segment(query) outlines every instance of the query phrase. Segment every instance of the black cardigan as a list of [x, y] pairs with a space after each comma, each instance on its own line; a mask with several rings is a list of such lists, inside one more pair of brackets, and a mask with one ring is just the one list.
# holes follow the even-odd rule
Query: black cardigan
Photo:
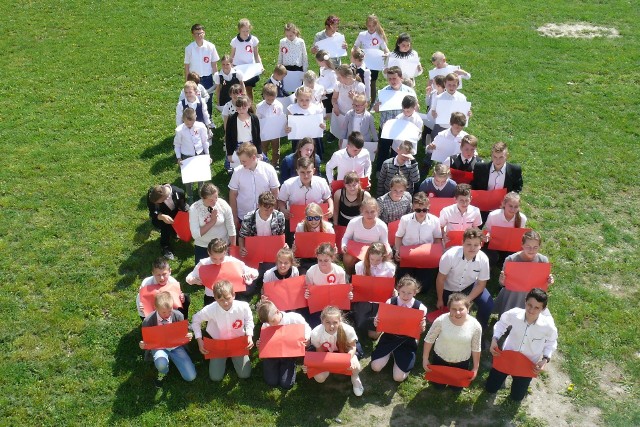
[[[226, 126], [225, 139], [227, 155], [230, 156], [236, 151], [238, 141], [237, 138], [237, 120], [238, 114], [237, 112], [229, 116]], [[255, 114], [249, 113], [251, 120], [251, 126], [252, 142], [257, 148], [257, 153], [262, 154], [260, 134], [260, 126], [258, 117]]]

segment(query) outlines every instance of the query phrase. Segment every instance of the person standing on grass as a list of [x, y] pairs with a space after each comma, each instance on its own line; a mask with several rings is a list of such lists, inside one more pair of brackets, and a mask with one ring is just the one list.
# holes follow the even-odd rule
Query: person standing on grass
[[[199, 24], [194, 24], [191, 28], [191, 33], [194, 41], [185, 48], [184, 67], [184, 73], [185, 81], [188, 81], [188, 76], [190, 72], [197, 72], [200, 77], [200, 83], [206, 88], [208, 93], [212, 94], [214, 89], [213, 76], [217, 71], [217, 63], [220, 59], [214, 44], [204, 39], [205, 35], [205, 29], [203, 25]], [[212, 112], [212, 97], [209, 97], [207, 101], [208, 111]]]
[[[528, 358], [535, 364], [533, 370], [536, 374], [543, 370], [557, 347], [558, 332], [552, 316], [541, 314], [547, 308], [548, 298], [547, 293], [539, 288], [534, 288], [526, 296], [525, 308], [514, 308], [502, 314], [495, 325], [490, 349], [491, 355], [498, 358], [503, 350], [511, 350], [520, 352]], [[532, 377], [526, 377], [512, 376], [511, 392], [509, 396], [512, 400], [521, 401], [526, 396]], [[508, 374], [503, 373], [492, 367], [485, 385], [485, 390], [490, 393], [496, 393], [502, 386]], [[506, 332], [508, 328], [510, 331], [501, 349], [497, 343]]]

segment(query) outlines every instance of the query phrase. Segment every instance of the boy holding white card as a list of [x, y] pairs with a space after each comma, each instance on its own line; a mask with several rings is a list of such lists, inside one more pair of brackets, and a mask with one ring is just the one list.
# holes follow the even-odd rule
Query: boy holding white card
[[[417, 112], [418, 105], [417, 98], [411, 95], [404, 96], [402, 103], [402, 113], [397, 115], [394, 119], [407, 121], [414, 124], [417, 128], [421, 131], [423, 125], [423, 121]], [[392, 148], [397, 154], [399, 145], [405, 140], [393, 140]], [[413, 145], [413, 152], [417, 152], [417, 142], [419, 138], [415, 141], [411, 141]]]
[[[256, 114], [260, 121], [269, 117], [273, 117], [280, 116], [285, 117], [284, 109], [281, 103], [276, 99], [278, 90], [274, 84], [270, 83], [265, 83], [262, 93], [263, 99], [256, 107]], [[271, 146], [271, 164], [277, 169], [279, 169], [280, 153], [280, 139], [277, 138], [267, 140], [261, 139], [262, 151], [266, 156]]]
[[[183, 123], [176, 128], [174, 140], [174, 150], [178, 165], [181, 166], [184, 159], [203, 154], [209, 154], [209, 145], [207, 140], [208, 130], [204, 124], [196, 120], [197, 115], [194, 109], [187, 107], [182, 114]], [[192, 183], [185, 183], [187, 199], [192, 201], [193, 194]], [[198, 181], [198, 192], [203, 183]]]
[[[467, 100], [466, 96], [457, 90], [459, 83], [459, 76], [454, 73], [449, 73], [445, 79], [445, 92], [435, 97], [433, 104], [431, 107], [432, 118], [437, 119], [438, 115], [437, 108], [438, 102], [445, 101], [459, 101], [466, 102]], [[450, 127], [445, 124], [436, 124], [433, 129], [432, 134], [432, 139], [435, 139], [439, 132]], [[466, 116], [471, 117], [471, 111], [468, 111]]]

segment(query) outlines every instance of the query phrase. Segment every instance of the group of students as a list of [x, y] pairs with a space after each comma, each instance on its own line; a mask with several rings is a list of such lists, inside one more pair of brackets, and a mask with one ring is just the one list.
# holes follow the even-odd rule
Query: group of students
[[[184, 97], [177, 104], [174, 147], [178, 164], [190, 156], [209, 153], [213, 123], [209, 114], [213, 102], [223, 115], [227, 167], [235, 163], [229, 183], [229, 201], [223, 200], [213, 183], [198, 183], [200, 199], [188, 207], [193, 197], [190, 183], [185, 191], [170, 184], [156, 185], [148, 191], [149, 215], [160, 232], [163, 256], [154, 263], [152, 277], [145, 279], [141, 286], [158, 285], [154, 311], [146, 317], [139, 298], [137, 306], [145, 328], [188, 318], [189, 296], [181, 292], [177, 300], [161, 290], [166, 284], [174, 283], [167, 259], [172, 259], [173, 221], [179, 211], [189, 212], [190, 231], [194, 238], [195, 268], [185, 279], [189, 285], [204, 285], [199, 273], [202, 266], [233, 263], [241, 273], [247, 290], [237, 294], [226, 279], [204, 289], [204, 308], [194, 315], [190, 326], [204, 355], [201, 324], [206, 321], [206, 334], [213, 339], [229, 339], [246, 335], [249, 349], [253, 347], [254, 321], [249, 301], [267, 283], [305, 275], [306, 299], [312, 286], [350, 283], [352, 276], [396, 277], [397, 284], [385, 303], [423, 311], [420, 330], [427, 331], [426, 308], [415, 296], [435, 287], [436, 309], [449, 308], [434, 320], [424, 339], [423, 366], [442, 365], [478, 371], [483, 330], [487, 330], [491, 313], [499, 313], [489, 350], [497, 358], [502, 350], [520, 351], [534, 363], [536, 372], [544, 368], [556, 347], [557, 331], [547, 307], [547, 292], [537, 288], [525, 293], [501, 289], [495, 302], [486, 287], [491, 267], [500, 268], [499, 284], [504, 284], [504, 262], [549, 262], [539, 251], [542, 238], [534, 230], [524, 233], [521, 251], [512, 254], [482, 248], [491, 238], [491, 227], [524, 227], [527, 219], [519, 210], [523, 182], [520, 166], [507, 162], [507, 146], [500, 142], [491, 147], [491, 161], [484, 162], [477, 155], [478, 139], [463, 130], [470, 112], [453, 113], [448, 127], [419, 117], [414, 79], [402, 79], [402, 67], [394, 65], [382, 70], [389, 85], [382, 89], [406, 92], [400, 111], [380, 111], [380, 128], [391, 118], [414, 121], [423, 131], [427, 172], [432, 165], [430, 154], [440, 144], [456, 147], [451, 156], [435, 164], [433, 176], [422, 180], [415, 157], [418, 141], [380, 139], [371, 112], [377, 112], [376, 83], [379, 73], [365, 69], [362, 49], [379, 49], [396, 61], [417, 56], [406, 33], [399, 36], [393, 53], [387, 49], [386, 37], [376, 16], [367, 18], [367, 30], [360, 33], [351, 52], [352, 65], [344, 65], [314, 45], [318, 41], [337, 34], [339, 20], [334, 15], [327, 18], [324, 30], [316, 34], [311, 52], [316, 55], [322, 81], [335, 80], [331, 92], [317, 83], [319, 77], [309, 69], [306, 46], [294, 24], [287, 24], [275, 71], [263, 89], [263, 100], [253, 113], [253, 88], [259, 78], [247, 80], [232, 66], [249, 63], [262, 63], [249, 20], [239, 20], [239, 33], [231, 42], [231, 54], [219, 58], [214, 46], [204, 39], [204, 26], [192, 26], [193, 43], [186, 48]], [[359, 397], [365, 389], [360, 378], [362, 351], [356, 328], [376, 341], [369, 366], [377, 373], [393, 358], [393, 379], [404, 381], [414, 367], [419, 341], [413, 336], [378, 331], [378, 303], [354, 301], [348, 313], [330, 305], [313, 314], [306, 308], [284, 313], [262, 292], [256, 309], [263, 327], [304, 323], [307, 350], [350, 353], [353, 391]], [[308, 137], [292, 141], [293, 152], [280, 160], [279, 140], [260, 140], [260, 119], [273, 114], [320, 114], [330, 116], [330, 129], [342, 146], [326, 164], [326, 178], [319, 175], [324, 153], [322, 139]], [[431, 57], [435, 68], [446, 70], [427, 83], [428, 118], [436, 119], [438, 100], [467, 100], [458, 91], [461, 78], [470, 78], [470, 73], [446, 63], [444, 55], [438, 51]], [[250, 237], [284, 235], [286, 244], [278, 251], [275, 264], [262, 264], [257, 270], [241, 261], [250, 254], [244, 240]], [[400, 267], [402, 247], [423, 244], [442, 245], [444, 251], [437, 268]], [[181, 347], [150, 351], [160, 374], [166, 374], [171, 359], [187, 382], [195, 378], [194, 365]], [[270, 385], [291, 388], [295, 381], [296, 359], [264, 359], [264, 379]], [[321, 232], [335, 234], [340, 228], [343, 235], [316, 247], [315, 258], [295, 258], [297, 233]], [[504, 189], [508, 190], [500, 209], [484, 213], [471, 204], [471, 191]], [[288, 71], [303, 71], [302, 85], [295, 92], [295, 102], [285, 109], [278, 99], [286, 97], [282, 82]], [[376, 142], [377, 200], [369, 194], [373, 165], [365, 141]], [[226, 358], [213, 358], [209, 362], [209, 377], [217, 382], [224, 377]], [[511, 397], [517, 401], [525, 397], [530, 378], [514, 376]], [[241, 379], [249, 376], [252, 368], [248, 356], [232, 357], [233, 366]], [[502, 386], [506, 375], [492, 367], [485, 389], [494, 393]], [[442, 209], [438, 217], [429, 212], [432, 198], [454, 198], [454, 203]], [[451, 171], [473, 173], [470, 184], [452, 181]], [[461, 245], [449, 247], [448, 233], [464, 232]], [[362, 260], [349, 248], [352, 242], [368, 246]], [[292, 207], [304, 205], [304, 217], [295, 217]], [[399, 221], [397, 232], [390, 238], [388, 224]], [[312, 377], [323, 383], [330, 373], [321, 371]], [[477, 306], [477, 320], [468, 313], [472, 302]], [[229, 255], [229, 247], [238, 245], [237, 257]], [[289, 222], [299, 220], [291, 233]], [[336, 263], [339, 251], [343, 267]]]

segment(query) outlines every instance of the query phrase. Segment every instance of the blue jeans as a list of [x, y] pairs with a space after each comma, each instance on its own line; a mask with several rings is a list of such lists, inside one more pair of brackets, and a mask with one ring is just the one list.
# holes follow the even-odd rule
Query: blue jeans
[[[493, 310], [494, 302], [488, 290], [485, 288], [482, 293], [473, 300], [477, 308], [477, 313], [476, 318], [484, 331], [487, 328], [489, 319]], [[456, 293], [445, 289], [443, 293], [443, 301], [446, 305], [450, 294]], [[475, 285], [474, 284], [459, 292], [466, 295], [470, 294]]]
[[166, 349], [152, 350], [152, 354], [155, 366], [160, 374], [167, 374], [169, 370], [169, 360], [171, 360], [176, 366], [184, 380], [190, 382], [196, 378], [196, 372], [195, 367], [184, 347], [182, 346], [170, 350]]

